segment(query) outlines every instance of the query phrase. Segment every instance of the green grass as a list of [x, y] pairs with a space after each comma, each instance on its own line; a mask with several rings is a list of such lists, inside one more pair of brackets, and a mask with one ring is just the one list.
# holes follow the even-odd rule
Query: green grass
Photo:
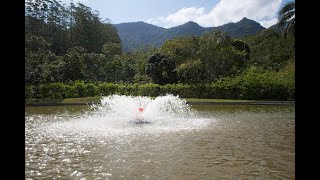
[[60, 103], [64, 100], [62, 99], [25, 99], [25, 104], [39, 104], [54, 103]]
[[101, 96], [94, 96], [96, 97], [91, 97], [75, 98], [57, 99], [26, 99], [25, 102], [27, 104], [41, 104], [58, 103], [62, 103], [60, 104], [69, 103], [99, 103], [101, 98]]
[[93, 96], [95, 97], [91, 97], [75, 98], [68, 98], [63, 100], [62, 103], [90, 103], [94, 102], [95, 103], [99, 103], [102, 96]]

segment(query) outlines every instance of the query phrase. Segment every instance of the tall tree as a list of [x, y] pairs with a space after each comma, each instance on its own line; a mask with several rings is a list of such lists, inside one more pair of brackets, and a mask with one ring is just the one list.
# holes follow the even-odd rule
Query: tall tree
[[295, 46], [294, 48], [295, 40], [295, 36], [289, 36], [285, 37], [278, 33], [272, 29], [266, 29], [257, 34], [253, 36], [247, 37], [243, 40], [250, 46], [250, 59], [247, 65], [253, 65], [261, 67], [266, 70], [275, 70], [277, 71], [284, 67], [288, 60], [295, 60]]
[[[248, 47], [243, 49], [243, 45], [246, 46], [245, 44], [238, 41], [233, 41], [229, 35], [218, 30], [213, 30], [213, 31], [206, 33], [200, 37], [200, 41], [201, 45], [198, 53], [201, 60], [205, 65], [206, 73], [207, 76], [206, 81], [210, 82], [218, 78], [233, 75], [239, 73], [243, 70], [245, 61], [243, 57], [248, 54]], [[236, 46], [241, 43], [240, 47]]]
[[170, 59], [166, 56], [162, 54], [158, 53], [157, 53], [151, 57], [148, 62], [149, 62], [145, 69], [146, 73], [147, 74], [151, 77], [154, 82], [161, 85], [168, 84], [177, 83], [177, 76], [176, 69], [175, 71], [176, 66], [175, 62]]
[[293, 33], [294, 36], [295, 34], [295, 1], [289, 1], [291, 2], [287, 2], [280, 10], [278, 14], [279, 21], [279, 25], [281, 26], [285, 26], [285, 34], [286, 36], [289, 32]]
[[52, 52], [58, 55], [62, 55], [66, 53], [66, 50], [70, 47], [68, 45], [70, 41], [68, 38], [68, 30], [67, 32], [68, 27], [69, 15], [67, 9], [56, 0], [29, 0], [25, 2], [25, 32], [26, 36], [40, 36], [44, 38], [47, 42], [51, 44], [50, 49]]
[[205, 66], [203, 62], [199, 59], [195, 60], [191, 60], [185, 63], [183, 63], [176, 68], [177, 73], [178, 77], [178, 81], [181, 83], [189, 84], [200, 83], [204, 81], [206, 77], [205, 70]]
[[111, 24], [102, 22], [99, 16], [99, 12], [93, 12], [90, 7], [88, 7], [78, 2], [78, 6], [75, 7], [72, 13], [74, 17], [74, 24], [70, 29], [72, 38], [75, 44], [73, 45], [84, 47], [89, 52], [102, 53], [102, 46], [106, 43], [115, 43], [120, 44], [120, 38], [117, 33], [117, 30]]
[[36, 36], [27, 36], [25, 42], [25, 82], [28, 84], [36, 84], [46, 82], [46, 78], [44, 76], [45, 72], [47, 68], [47, 65], [57, 60], [57, 58], [54, 53], [53, 53], [49, 50], [50, 46], [50, 45], [44, 38]]
[[83, 80], [85, 77], [85, 71], [84, 58], [83, 54], [87, 51], [82, 47], [72, 47], [74, 48], [70, 48], [67, 53], [64, 57], [65, 67], [64, 65], [65, 69], [64, 73], [67, 81]]

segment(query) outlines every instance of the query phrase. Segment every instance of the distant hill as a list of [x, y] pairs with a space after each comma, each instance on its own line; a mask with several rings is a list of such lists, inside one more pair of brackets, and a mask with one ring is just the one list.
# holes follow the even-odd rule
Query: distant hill
[[203, 34], [204, 32], [209, 31], [209, 30], [210, 29], [199, 26], [197, 23], [190, 21], [186, 23], [178, 26], [167, 29], [157, 36], [152, 39], [151, 42], [152, 42], [151, 44], [157, 47], [161, 46], [166, 40], [181, 36], [189, 36], [193, 35], [198, 36]]
[[231, 37], [241, 37], [246, 36], [253, 35], [266, 28], [263, 27], [257, 22], [253, 20], [247, 19], [245, 16], [244, 18], [236, 23], [230, 23], [220, 26], [216, 27], [219, 29], [224, 32], [228, 33]]
[[132, 23], [128, 23], [114, 24], [113, 26], [117, 28], [122, 44], [124, 51], [129, 51], [135, 49], [140, 48], [148, 44], [153, 44], [151, 40], [157, 36], [167, 30], [164, 28], [149, 24], [142, 22], [134, 22]]
[[279, 33], [284, 33], [285, 30], [285, 26], [279, 26], [279, 24], [278, 23], [274, 25], [269, 27], [268, 29], [272, 29]]
[[142, 22], [134, 22], [128, 23], [114, 24], [118, 31], [122, 44], [124, 51], [129, 51], [149, 45], [158, 47], [162, 45], [166, 40], [181, 36], [187, 36], [194, 35], [198, 36], [204, 33], [212, 30], [216, 28], [222, 31], [228, 33], [232, 37], [241, 37], [255, 34], [266, 28], [261, 26], [258, 22], [248, 19], [244, 17], [243, 19], [238, 22], [234, 23], [229, 23], [221, 26], [208, 28], [202, 27], [196, 23], [191, 21], [188, 22], [179, 26], [173, 27], [168, 29]]

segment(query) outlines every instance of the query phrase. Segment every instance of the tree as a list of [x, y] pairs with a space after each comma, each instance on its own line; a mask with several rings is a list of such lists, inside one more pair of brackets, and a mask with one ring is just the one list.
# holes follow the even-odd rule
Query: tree
[[170, 40], [167, 40], [161, 47], [160, 51], [165, 54], [169, 56], [177, 65], [177, 66], [188, 61], [190, 59], [196, 59], [198, 51], [200, 46], [199, 42], [199, 38], [195, 36], [191, 36], [189, 37], [178, 37], [174, 39]]
[[65, 68], [66, 68], [64, 72], [66, 78], [69, 78], [65, 80], [72, 81], [79, 80], [83, 80], [85, 76], [84, 63], [84, 58], [83, 54], [87, 51], [82, 47], [74, 47], [69, 49], [67, 54], [64, 56]]
[[103, 67], [103, 71], [105, 75], [105, 77], [104, 81], [109, 82], [120, 82], [122, 79], [123, 66], [121, 62], [121, 58], [120, 55], [114, 55], [111, 60], [112, 61], [108, 61]]
[[295, 1], [290, 1], [292, 2], [287, 2], [280, 10], [278, 14], [279, 24], [279, 26], [285, 26], [285, 35], [286, 35], [291, 32], [294, 36], [295, 34]]
[[134, 77], [136, 73], [135, 68], [135, 61], [132, 59], [124, 59], [123, 63], [122, 61], [123, 66], [123, 70], [122, 74], [124, 82], [131, 83], [133, 83]]
[[102, 46], [108, 42], [111, 43], [115, 43], [120, 44], [120, 37], [118, 36], [116, 28], [111, 25], [112, 24], [102, 22], [99, 16], [98, 12], [94, 12], [88, 7], [80, 3], [77, 4], [79, 5], [74, 8], [74, 12], [72, 13], [74, 20], [74, 25], [70, 29], [71, 37], [74, 41], [74, 45], [84, 47], [89, 52], [102, 53]]
[[202, 63], [200, 59], [196, 60], [191, 60], [187, 62], [180, 65], [176, 68], [178, 77], [180, 83], [190, 84], [191, 83], [200, 83], [205, 80], [205, 67], [203, 61]]
[[[102, 81], [106, 80], [105, 66], [111, 62], [116, 54], [121, 55], [122, 53], [120, 38], [115, 27], [110, 24], [108, 18], [106, 23], [99, 18], [99, 12], [93, 11], [88, 7], [80, 3], [75, 6], [72, 2], [68, 8], [58, 0], [25, 0], [25, 38], [26, 42], [25, 47], [25, 80], [27, 84], [35, 84], [53, 82], [62, 82], [79, 80], [90, 81]], [[114, 75], [111, 77], [122, 77]], [[129, 72], [128, 76], [132, 76]], [[101, 54], [102, 52], [107, 55]]]
[[27, 38], [26, 36], [25, 47], [25, 82], [28, 84], [35, 84], [42, 83], [46, 81], [44, 76], [47, 68], [47, 65], [53, 62], [57, 59], [56, 55], [49, 50], [50, 48], [50, 44], [42, 37], [32, 36], [28, 36]]
[[151, 57], [148, 62], [146, 69], [145, 68], [146, 74], [147, 74], [151, 77], [154, 82], [161, 85], [168, 84], [172, 84], [177, 82], [177, 74], [175, 70], [176, 66], [174, 62], [166, 56], [162, 54], [158, 53], [157, 53]]
[[59, 82], [63, 82], [68, 78], [66, 77], [65, 76], [66, 66], [66, 62], [64, 62], [62, 56], [53, 56], [56, 57], [54, 61], [50, 62], [46, 62], [44, 63], [43, 74], [42, 76], [44, 81], [48, 83]]
[[[245, 44], [238, 41], [232, 41], [231, 37], [224, 33], [218, 30], [214, 30], [201, 36], [200, 39], [200, 44], [201, 44], [199, 52], [199, 57], [205, 65], [205, 67], [207, 77], [205, 81], [210, 82], [218, 78], [234, 75], [241, 72], [244, 67], [243, 65], [245, 61], [243, 57], [245, 56], [248, 48], [243, 48], [243, 44], [245, 47]], [[241, 47], [238, 47], [239, 43]]]
[[93, 53], [85, 53], [83, 54], [84, 60], [84, 68], [85, 80], [90, 81], [103, 81], [105, 78], [105, 74], [103, 70], [103, 66], [107, 63], [105, 55], [101, 54]]
[[250, 57], [250, 50], [249, 45], [242, 41], [243, 40], [236, 39], [232, 41], [231, 45], [237, 50], [243, 52], [244, 56], [244, 58], [248, 60]]
[[117, 55], [115, 54], [121, 55], [122, 51], [121, 49], [121, 45], [120, 43], [116, 43], [109, 42], [105, 43], [102, 47], [102, 51], [105, 56], [110, 59], [111, 58], [115, 55]]
[[68, 30], [67, 32], [69, 15], [65, 7], [55, 0], [29, 0], [25, 2], [25, 32], [26, 36], [40, 36], [44, 38], [47, 42], [51, 44], [50, 51], [58, 55], [65, 54], [67, 49], [69, 48], [70, 41], [68, 38]]
[[273, 29], [266, 29], [253, 36], [247, 37], [243, 40], [248, 44], [250, 48], [250, 60], [245, 65], [253, 65], [261, 67], [266, 70], [279, 70], [286, 64], [288, 60], [295, 60], [295, 46], [294, 48], [295, 40], [295, 36], [288, 36], [286, 37], [282, 36]]

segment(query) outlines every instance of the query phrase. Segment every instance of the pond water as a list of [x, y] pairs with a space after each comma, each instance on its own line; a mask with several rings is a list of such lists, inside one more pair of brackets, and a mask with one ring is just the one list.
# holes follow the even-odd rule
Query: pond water
[[[295, 179], [295, 111], [294, 106], [232, 105], [197, 105], [189, 106], [177, 97], [167, 96], [154, 100], [148, 98], [136, 99], [131, 97], [120, 96], [102, 100], [102, 105], [94, 106], [64, 106], [26, 107], [25, 118], [25, 173], [26, 179]], [[151, 123], [145, 124], [138, 124], [130, 123], [138, 106], [144, 106], [143, 118]]]

